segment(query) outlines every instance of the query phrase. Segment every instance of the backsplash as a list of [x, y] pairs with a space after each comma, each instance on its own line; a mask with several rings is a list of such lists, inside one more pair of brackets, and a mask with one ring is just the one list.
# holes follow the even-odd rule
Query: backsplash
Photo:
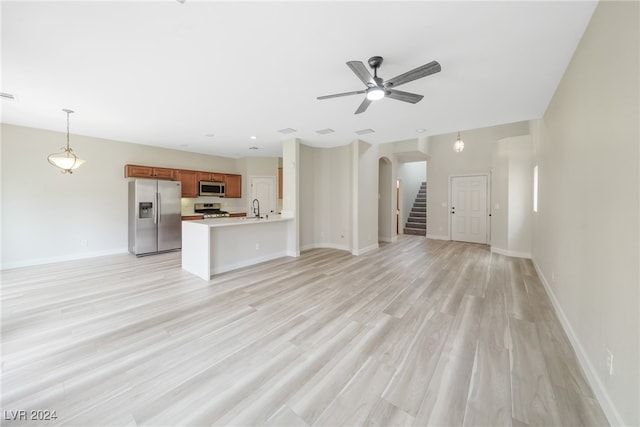
[[245, 212], [247, 211], [246, 207], [240, 205], [243, 199], [227, 199], [219, 197], [200, 197], [196, 198], [181, 198], [181, 211], [182, 215], [194, 215], [194, 203], [221, 203], [221, 210], [235, 213], [236, 212]]

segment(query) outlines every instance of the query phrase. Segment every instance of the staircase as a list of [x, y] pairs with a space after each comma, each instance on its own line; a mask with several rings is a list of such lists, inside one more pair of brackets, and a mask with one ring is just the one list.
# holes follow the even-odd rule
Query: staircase
[[426, 182], [422, 182], [421, 186], [418, 192], [404, 229], [404, 234], [426, 236]]

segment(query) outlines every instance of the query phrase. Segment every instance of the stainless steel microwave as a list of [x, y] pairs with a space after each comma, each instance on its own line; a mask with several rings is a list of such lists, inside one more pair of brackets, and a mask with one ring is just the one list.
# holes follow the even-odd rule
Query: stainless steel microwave
[[215, 182], [199, 181], [199, 196], [212, 196], [225, 197], [225, 183], [221, 182]]

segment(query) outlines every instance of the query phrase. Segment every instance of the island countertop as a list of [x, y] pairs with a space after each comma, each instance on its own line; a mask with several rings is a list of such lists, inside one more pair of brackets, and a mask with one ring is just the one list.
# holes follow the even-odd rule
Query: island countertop
[[182, 221], [182, 268], [206, 280], [210, 280], [212, 275], [286, 256], [297, 256], [293, 251], [289, 250], [291, 240], [289, 237], [294, 218], [288, 216], [274, 215], [265, 216], [264, 218], [248, 217], [229, 217]]
[[243, 217], [229, 217], [211, 218], [199, 220], [193, 220], [189, 223], [196, 224], [201, 224], [212, 228], [219, 227], [224, 227], [255, 224], [268, 223], [293, 220], [293, 217], [283, 217], [280, 215], [270, 215], [259, 218], [247, 216]]

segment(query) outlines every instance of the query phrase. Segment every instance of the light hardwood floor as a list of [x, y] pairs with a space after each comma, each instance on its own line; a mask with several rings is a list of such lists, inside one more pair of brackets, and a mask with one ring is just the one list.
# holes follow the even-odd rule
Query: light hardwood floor
[[[607, 425], [607, 421], [588, 384], [530, 261], [492, 254], [487, 246], [403, 236], [398, 242], [357, 257], [343, 251], [324, 249], [305, 251], [300, 258], [285, 258], [216, 276], [210, 283], [181, 270], [179, 252], [139, 258], [121, 255], [12, 270], [2, 272], [2, 425], [75, 425], [79, 426], [170, 425], [301, 425], [536, 426]], [[57, 420], [50, 422], [5, 420], [18, 410], [56, 410]]]

